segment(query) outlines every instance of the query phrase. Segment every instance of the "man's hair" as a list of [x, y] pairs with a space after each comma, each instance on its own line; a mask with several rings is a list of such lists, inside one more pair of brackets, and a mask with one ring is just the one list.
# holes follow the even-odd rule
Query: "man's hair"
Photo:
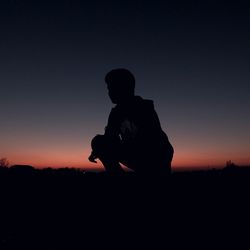
[[135, 86], [135, 78], [133, 74], [128, 70], [126, 69], [121, 68], [117, 69], [114, 69], [107, 73], [107, 74], [105, 77], [105, 82], [109, 85], [111, 86], [118, 85], [117, 87], [118, 87], [125, 90], [134, 92]]

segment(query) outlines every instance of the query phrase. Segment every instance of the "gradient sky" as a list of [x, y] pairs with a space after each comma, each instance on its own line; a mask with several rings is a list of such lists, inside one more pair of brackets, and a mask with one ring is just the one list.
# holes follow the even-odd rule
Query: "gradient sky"
[[228, 159], [240, 165], [250, 165], [250, 1], [155, 1], [116, 1], [72, 1], [68, 0], [52, 1], [0, 0], [0, 84], [1, 88], [0, 109], [0, 157], [7, 157], [11, 164], [29, 164], [37, 167], [48, 166], [96, 167], [86, 160], [90, 151], [90, 140], [96, 133], [103, 133], [112, 104], [108, 98], [104, 78], [105, 74], [111, 69], [121, 67], [130, 69], [136, 77], [136, 93], [145, 98], [153, 100], [163, 128], [167, 133], [175, 149], [175, 154], [173, 164], [175, 168], [188, 166], [203, 167], [223, 166]]

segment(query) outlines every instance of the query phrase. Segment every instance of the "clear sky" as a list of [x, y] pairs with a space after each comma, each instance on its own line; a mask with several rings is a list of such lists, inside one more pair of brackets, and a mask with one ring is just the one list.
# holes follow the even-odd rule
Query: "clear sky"
[[0, 0], [0, 84], [1, 88], [0, 109], [0, 157], [7, 157], [11, 164], [29, 164], [35, 166], [50, 166], [95, 167], [95, 164], [88, 163], [87, 158], [90, 151], [90, 140], [96, 133], [103, 133], [112, 104], [108, 98], [104, 77], [109, 70], [120, 67], [127, 68], [133, 72], [136, 78], [136, 93], [147, 99], [153, 100], [163, 127], [175, 149], [175, 154], [173, 164], [175, 168], [188, 166], [203, 167], [223, 166], [228, 159], [240, 165], [250, 165], [250, 1], [157, 1], [128, 0], [124, 1], [73, 1], [66, 0], [54, 1]]

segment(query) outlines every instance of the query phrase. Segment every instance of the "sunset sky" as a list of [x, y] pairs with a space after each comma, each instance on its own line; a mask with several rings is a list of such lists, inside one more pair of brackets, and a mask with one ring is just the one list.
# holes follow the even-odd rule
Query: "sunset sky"
[[0, 157], [7, 157], [11, 164], [28, 164], [37, 167], [50, 166], [54, 167], [65, 166], [90, 168], [97, 165], [88, 162], [87, 158], [90, 152], [90, 140], [94, 135], [103, 133], [112, 104], [108, 97], [104, 79], [106, 73], [113, 68], [127, 68], [133, 72], [136, 78], [136, 93], [147, 99], [153, 100], [163, 128], [175, 149], [173, 167], [207, 167], [224, 166], [227, 160], [231, 160], [239, 165], [250, 165], [250, 1], [177, 1], [149, 1], [135, 0], [103, 1], [99, 0], [83, 1], [66, 0], [54, 1], [0, 0], [0, 84], [1, 88], [0, 109]]

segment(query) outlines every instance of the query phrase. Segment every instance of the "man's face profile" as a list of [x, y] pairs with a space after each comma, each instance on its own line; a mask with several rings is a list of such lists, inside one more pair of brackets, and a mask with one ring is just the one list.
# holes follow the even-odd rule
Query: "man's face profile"
[[[112, 102], [112, 103], [116, 104], [120, 102], [118, 101], [122, 99], [121, 96], [122, 95], [117, 87], [113, 86], [110, 84], [107, 85], [108, 90], [108, 94]], [[117, 86], [119, 86], [118, 83]]]

